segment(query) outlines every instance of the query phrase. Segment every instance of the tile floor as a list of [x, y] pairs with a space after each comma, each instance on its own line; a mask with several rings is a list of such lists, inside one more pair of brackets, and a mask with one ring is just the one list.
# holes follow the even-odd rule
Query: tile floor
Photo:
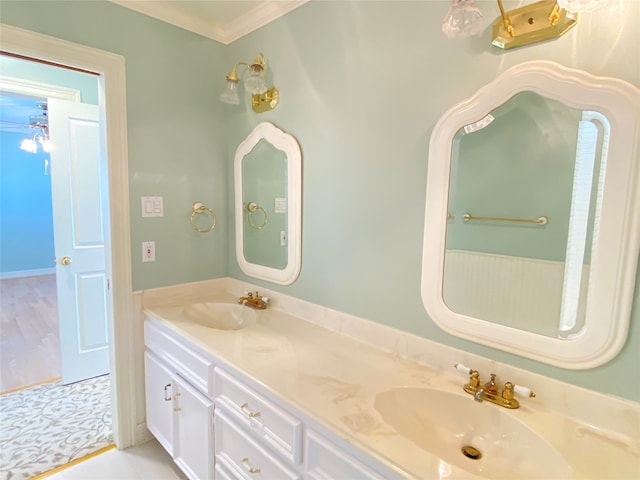
[[111, 450], [47, 477], [46, 480], [186, 480], [187, 478], [179, 469], [161, 446], [154, 439], [146, 443], [124, 450]]

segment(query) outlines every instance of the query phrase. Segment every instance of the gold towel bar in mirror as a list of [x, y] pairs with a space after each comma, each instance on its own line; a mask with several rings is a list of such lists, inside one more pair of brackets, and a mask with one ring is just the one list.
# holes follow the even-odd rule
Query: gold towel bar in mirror
[[466, 223], [472, 220], [477, 221], [490, 221], [509, 222], [528, 223], [532, 223], [540, 225], [546, 225], [548, 222], [548, 218], [545, 216], [541, 216], [535, 219], [520, 219], [516, 218], [494, 217], [489, 217], [473, 216], [468, 213], [463, 214], [463, 219]]

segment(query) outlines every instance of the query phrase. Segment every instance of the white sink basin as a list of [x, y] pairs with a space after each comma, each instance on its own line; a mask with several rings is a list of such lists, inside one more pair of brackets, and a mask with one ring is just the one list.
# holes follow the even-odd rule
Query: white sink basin
[[[375, 407], [386, 423], [393, 427], [398, 433], [426, 451], [438, 456], [445, 462], [480, 476], [495, 479], [530, 479], [551, 478], [558, 480], [569, 478], [571, 473], [569, 465], [549, 443], [517, 419], [518, 411], [510, 411], [486, 402], [476, 403], [471, 396], [461, 396], [447, 392], [423, 388], [397, 388], [379, 394], [376, 398]], [[481, 458], [468, 458], [461, 450], [468, 445], [478, 450]], [[467, 454], [475, 454], [467, 449]]]
[[186, 319], [195, 323], [208, 327], [221, 330], [239, 330], [255, 324], [257, 320], [257, 312], [249, 307], [237, 304], [212, 302], [187, 305], [183, 310], [182, 313]]

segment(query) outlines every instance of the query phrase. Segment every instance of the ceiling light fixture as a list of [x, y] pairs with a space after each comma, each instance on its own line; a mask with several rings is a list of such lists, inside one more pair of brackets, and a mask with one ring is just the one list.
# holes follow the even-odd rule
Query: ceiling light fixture
[[[220, 96], [220, 101], [227, 104], [236, 105], [240, 103], [238, 92], [238, 84], [243, 73], [250, 72], [244, 81], [244, 87], [252, 95], [252, 109], [258, 113], [265, 112], [273, 109], [279, 104], [279, 92], [275, 86], [269, 87], [266, 81], [266, 69], [267, 65], [263, 54], [261, 52], [251, 63], [243, 62], [237, 62], [226, 77], [227, 82], [226, 87]], [[240, 76], [238, 76], [237, 70], [240, 65], [245, 67]]]
[[52, 146], [49, 136], [48, 127], [48, 120], [47, 111], [48, 107], [47, 103], [38, 103], [37, 106], [44, 112], [40, 115], [31, 115], [29, 125], [30, 129], [34, 129], [34, 133], [29, 137], [22, 140], [20, 147], [21, 150], [34, 154], [38, 152], [38, 143], [40, 143], [42, 150], [46, 153], [51, 152]]

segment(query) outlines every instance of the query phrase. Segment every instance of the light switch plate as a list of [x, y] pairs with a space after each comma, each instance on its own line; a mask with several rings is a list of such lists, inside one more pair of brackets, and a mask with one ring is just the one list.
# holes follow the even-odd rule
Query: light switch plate
[[274, 212], [277, 213], [286, 213], [287, 211], [287, 199], [285, 198], [275, 198], [274, 201]]
[[143, 196], [141, 200], [142, 217], [163, 217], [163, 197], [159, 196], [155, 196], [151, 197]]

